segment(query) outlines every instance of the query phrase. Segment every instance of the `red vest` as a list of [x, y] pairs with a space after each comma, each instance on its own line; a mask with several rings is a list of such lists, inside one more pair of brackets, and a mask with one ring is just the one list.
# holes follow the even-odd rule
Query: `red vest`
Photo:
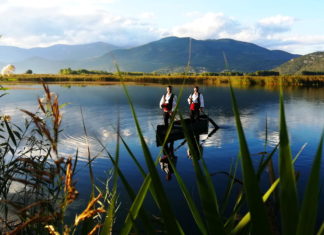
[[[198, 91], [198, 96], [197, 100], [198, 98], [198, 103], [193, 103], [195, 102], [191, 101], [189, 109], [194, 111], [195, 110], [199, 110], [200, 106], [200, 94]], [[193, 95], [193, 93], [191, 96], [191, 100]]]
[[164, 98], [164, 103], [161, 105], [163, 109], [163, 111], [168, 112], [172, 111], [172, 107], [173, 103], [174, 94], [171, 94], [171, 98], [170, 96], [168, 103], [165, 103], [166, 95], [165, 93]]

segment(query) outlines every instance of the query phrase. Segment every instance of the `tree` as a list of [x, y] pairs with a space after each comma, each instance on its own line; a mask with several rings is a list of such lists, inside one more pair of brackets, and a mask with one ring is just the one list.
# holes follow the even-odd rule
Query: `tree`
[[27, 74], [33, 74], [33, 71], [30, 69], [29, 69], [24, 73]]

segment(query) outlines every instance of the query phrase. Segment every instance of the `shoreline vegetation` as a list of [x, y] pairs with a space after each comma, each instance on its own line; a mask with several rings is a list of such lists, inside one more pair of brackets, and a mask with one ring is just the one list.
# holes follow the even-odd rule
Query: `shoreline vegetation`
[[[184, 79], [186, 80], [186, 84], [199, 84], [222, 85], [228, 85], [231, 80], [232, 86], [279, 86], [281, 79], [284, 86], [313, 87], [324, 87], [324, 75], [290, 75], [268, 76], [253, 76], [249, 75], [233, 76], [219, 75], [215, 76], [211, 75], [195, 74], [191, 75], [175, 74], [160, 74], [162, 75], [139, 73], [126, 73], [123, 77], [123, 82], [148, 83], [173, 84], [183, 84]], [[55, 74], [13, 74], [9, 76], [0, 76], [1, 83], [36, 83], [40, 82], [53, 83], [103, 83], [101, 84], [119, 82], [120, 78], [118, 74], [77, 74], [73, 75]]]

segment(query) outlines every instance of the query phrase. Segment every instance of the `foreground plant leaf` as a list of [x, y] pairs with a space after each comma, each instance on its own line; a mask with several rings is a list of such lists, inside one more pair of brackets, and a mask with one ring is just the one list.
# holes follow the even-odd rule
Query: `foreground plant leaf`
[[314, 233], [317, 214], [317, 209], [319, 204], [320, 188], [320, 172], [322, 153], [324, 135], [323, 131], [318, 148], [317, 153], [316, 153], [311, 172], [305, 193], [301, 210], [299, 218], [299, 222], [297, 226], [297, 235], [310, 234]]
[[270, 227], [268, 221], [267, 215], [265, 209], [261, 196], [260, 190], [258, 184], [258, 180], [254, 170], [247, 144], [241, 122], [237, 104], [236, 100], [232, 86], [230, 88], [232, 99], [232, 105], [234, 113], [240, 145], [240, 151], [239, 155], [242, 163], [243, 179], [247, 202], [249, 209], [251, 214], [252, 234], [261, 235], [270, 234]]
[[[127, 89], [124, 83], [122, 81], [122, 86], [128, 100], [135, 123], [137, 131], [143, 151], [145, 159], [152, 181], [154, 190], [155, 190], [158, 202], [158, 206], [160, 207], [163, 217], [165, 223], [165, 227], [168, 233], [173, 234], [184, 234], [176, 219], [172, 211], [171, 206], [163, 187], [153, 160], [151, 154], [145, 141], [143, 135], [142, 131], [139, 124], [135, 110]], [[121, 79], [123, 79], [119, 70], [118, 66], [116, 66]]]
[[201, 157], [201, 152], [198, 151], [199, 147], [194, 147], [200, 144], [195, 141], [194, 136], [190, 133], [188, 128], [181, 115], [180, 116], [181, 120], [181, 124], [184, 130], [185, 137], [188, 143], [189, 148], [190, 152], [193, 157], [194, 168], [196, 175], [196, 181], [200, 198], [205, 216], [207, 228], [209, 234], [225, 234], [224, 226], [222, 222], [221, 218], [219, 214], [218, 204], [214, 187], [210, 182], [210, 176], [209, 172], [206, 172], [206, 168], [202, 169], [198, 161]]
[[281, 217], [282, 227], [282, 234], [296, 234], [296, 230], [298, 221], [298, 216], [299, 212], [298, 205], [295, 174], [289, 141], [287, 128], [285, 115], [283, 94], [281, 86], [280, 99], [280, 133], [279, 162], [279, 166], [280, 180], [281, 182], [279, 190], [279, 197]]

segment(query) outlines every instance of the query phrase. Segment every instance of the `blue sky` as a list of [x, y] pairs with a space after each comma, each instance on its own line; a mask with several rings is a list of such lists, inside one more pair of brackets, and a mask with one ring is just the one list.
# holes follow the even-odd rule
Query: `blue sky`
[[76, 44], [100, 41], [127, 47], [139, 45], [168, 36], [191, 37], [202, 40], [207, 39], [232, 38], [238, 40], [255, 43], [270, 49], [281, 49], [293, 53], [305, 54], [317, 51], [324, 51], [324, 1], [320, 0], [274, 0], [270, 1], [252, 0], [232, 0], [222, 1], [202, 0], [198, 1], [188, 0], [170, 0], [158, 1], [140, 0], [136, 1], [126, 0], [54, 0], [1, 0], [0, 15], [1, 13], [0, 30], [1, 37], [0, 45], [9, 45], [27, 48], [41, 46], [47, 46], [60, 43], [69, 44]]

